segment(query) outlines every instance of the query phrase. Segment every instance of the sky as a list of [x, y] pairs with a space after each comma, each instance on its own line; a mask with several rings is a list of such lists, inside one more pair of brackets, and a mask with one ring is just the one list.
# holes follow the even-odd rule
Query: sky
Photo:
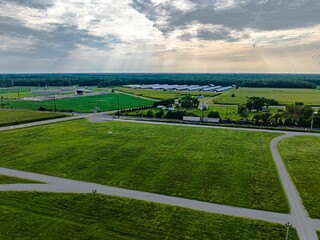
[[320, 73], [320, 0], [81, 0], [0, 0], [0, 73], [32, 73], [93, 72], [97, 73], [122, 72], [186, 72], [227, 73]]

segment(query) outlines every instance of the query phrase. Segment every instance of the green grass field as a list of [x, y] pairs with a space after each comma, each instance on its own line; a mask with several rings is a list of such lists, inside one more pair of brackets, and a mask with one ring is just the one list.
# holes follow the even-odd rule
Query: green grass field
[[37, 121], [51, 119], [65, 117], [66, 115], [52, 113], [42, 112], [21, 111], [19, 110], [0, 110], [0, 126], [7, 126], [24, 123]]
[[[1, 192], [0, 197], [0, 239], [12, 240], [19, 239], [123, 239], [237, 239], [285, 239], [286, 226], [259, 221], [212, 214], [176, 207], [122, 198], [108, 196], [87, 194], [58, 194], [27, 192], [20, 193]], [[298, 239], [295, 229], [291, 229], [290, 239]]]
[[195, 96], [201, 96], [199, 95], [207, 96], [211, 96], [211, 97], [220, 95], [219, 94], [219, 93], [208, 92], [192, 91], [191, 92], [187, 91], [171, 91], [155, 90], [149, 90], [133, 89], [121, 87], [117, 87], [114, 89], [124, 92], [136, 95], [150, 98], [155, 99], [173, 99], [180, 98], [185, 95], [189, 94]]
[[[103, 95], [77, 97], [73, 98], [59, 99], [56, 100], [56, 107], [58, 111], [65, 110], [72, 110], [78, 112], [93, 112], [98, 107], [101, 111], [105, 111], [116, 110], [118, 107], [118, 96], [120, 108], [127, 108], [153, 104], [153, 101], [151, 101], [123, 94], [101, 94]], [[54, 101], [50, 100], [38, 102], [34, 101], [21, 101], [11, 100], [6, 108], [25, 109], [30, 109], [37, 110], [41, 106], [47, 109], [54, 109]]]
[[6, 176], [2, 175], [0, 175], [0, 184], [8, 184], [25, 183], [38, 183], [38, 182], [30, 180], [17, 178], [13, 177]]
[[[270, 98], [279, 101], [280, 104], [293, 104], [296, 102], [302, 102], [306, 105], [320, 105], [320, 91], [313, 89], [291, 89], [269, 88], [239, 88], [222, 93], [222, 94], [214, 99], [214, 103], [227, 104], [245, 104], [247, 100], [246, 101], [246, 97], [250, 97], [254, 96]], [[235, 94], [235, 97], [231, 97], [232, 94]]]
[[210, 129], [113, 122], [103, 123], [90, 123], [84, 120], [81, 120], [0, 133], [0, 141], [1, 149], [0, 166], [36, 172], [63, 177], [132, 189], [237, 206], [283, 212], [288, 212], [288, 206], [269, 148], [269, 141], [279, 134], [228, 130]]
[[320, 145], [320, 137], [301, 136], [299, 137], [295, 137], [283, 140], [279, 144], [279, 148], [282, 156], [286, 164], [288, 170], [298, 190], [303, 201], [305, 207], [309, 213], [310, 216], [316, 218], [320, 218], [320, 157], [319, 153]]

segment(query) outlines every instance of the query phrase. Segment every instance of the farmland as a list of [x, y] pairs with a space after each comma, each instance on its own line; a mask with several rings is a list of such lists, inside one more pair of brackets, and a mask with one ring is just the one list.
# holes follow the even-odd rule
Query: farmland
[[65, 117], [65, 115], [52, 113], [34, 112], [30, 111], [10, 110], [0, 110], [0, 126], [7, 126], [24, 123], [36, 121], [52, 119], [57, 118]]
[[[56, 109], [59, 111], [63, 110], [67, 111], [88, 112], [92, 112], [96, 109], [101, 111], [105, 111], [116, 110], [118, 107], [118, 101], [120, 108], [127, 108], [140, 106], [145, 105], [150, 105], [154, 102], [148, 100], [136, 97], [123, 94], [100, 94], [102, 95], [90, 96], [86, 96], [70, 98], [60, 99], [56, 99]], [[25, 109], [29, 109], [36, 110], [41, 107], [52, 110], [54, 109], [54, 100], [38, 101], [25, 101], [11, 100], [6, 108]]]
[[116, 87], [117, 90], [136, 95], [155, 99], [176, 99], [188, 94], [195, 96], [203, 95], [207, 96], [212, 97], [220, 95], [219, 93], [209, 92], [204, 93], [199, 91], [194, 91], [190, 92], [186, 91], [175, 91], [151, 90], [131, 89], [130, 88]]
[[[58, 194], [26, 192], [22, 193], [2, 192], [0, 198], [0, 239], [17, 239], [22, 237], [25, 239], [149, 239], [229, 239], [231, 235], [233, 239], [285, 239], [285, 227], [278, 224], [273, 224], [259, 221], [212, 214], [175, 207], [122, 198], [99, 195], [94, 196], [90, 194]], [[290, 239], [298, 239], [295, 229], [291, 229]]]
[[[255, 96], [260, 97], [264, 97], [277, 100], [281, 104], [285, 105], [289, 104], [293, 104], [296, 102], [302, 102], [307, 105], [316, 105], [314, 106], [320, 105], [320, 91], [313, 89], [291, 89], [269, 88], [240, 88], [225, 92], [221, 95], [214, 99], [214, 103], [225, 104], [245, 104], [247, 100], [245, 98]], [[235, 94], [235, 97], [232, 97], [232, 94]]]
[[[208, 129], [113, 122], [103, 123], [92, 123], [82, 120], [62, 123], [1, 133], [1, 139], [7, 139], [1, 142], [2, 152], [0, 159], [0, 166], [36, 172], [126, 188], [206, 201], [237, 206], [282, 212], [288, 212], [288, 207], [269, 148], [269, 141], [279, 134], [269, 133], [258, 133], [228, 130]], [[255, 151], [258, 143], [260, 151]], [[25, 142], [26, 137], [31, 140]]]
[[320, 137], [302, 136], [282, 140], [279, 144], [279, 148], [282, 156], [286, 164], [288, 170], [300, 194], [304, 204], [310, 216], [316, 218], [320, 218], [320, 157], [319, 153], [320, 145]]

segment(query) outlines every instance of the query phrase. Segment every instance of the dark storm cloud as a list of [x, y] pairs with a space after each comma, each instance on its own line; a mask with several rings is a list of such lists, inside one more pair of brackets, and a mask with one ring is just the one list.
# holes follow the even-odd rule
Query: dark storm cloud
[[[14, 37], [20, 39], [22, 44], [24, 39], [28, 38], [32, 38], [36, 43], [33, 50], [20, 52], [14, 49], [14, 48], [5, 50], [6, 54], [17, 55], [25, 55], [23, 56], [31, 55], [37, 58], [48, 58], [61, 57], [71, 50], [75, 49], [80, 45], [106, 50], [112, 50], [109, 46], [112, 43], [119, 42], [119, 40], [112, 36], [108, 38], [102, 38], [90, 35], [89, 33], [84, 30], [79, 30], [76, 26], [68, 25], [52, 25], [54, 30], [52, 31], [44, 31], [28, 28], [23, 25], [23, 23], [15, 19], [0, 17], [0, 36]], [[15, 47], [19, 50], [19, 45]], [[10, 42], [6, 43], [10, 45]]]
[[312, 26], [320, 24], [320, 0], [314, 0], [254, 0], [242, 1], [239, 5], [235, 0], [235, 7], [217, 8], [218, 0], [189, 0], [194, 4], [193, 8], [185, 12], [178, 9], [170, 3], [166, 4], [161, 4], [155, 5], [149, 1], [133, 0], [132, 6], [152, 20], [157, 23], [158, 19], [162, 19], [164, 13], [167, 20], [166, 24], [158, 28], [165, 33], [178, 28], [182, 28], [195, 22], [203, 24], [208, 24], [221, 25], [228, 28], [240, 31], [246, 28], [251, 28], [261, 30], [281, 30]]
[[223, 40], [229, 42], [234, 42], [240, 39], [238, 38], [236, 38], [232, 36], [231, 37], [230, 30], [224, 29], [216, 29], [204, 28], [199, 30], [198, 30], [196, 34], [186, 33], [184, 33], [178, 38], [184, 41], [188, 41], [195, 38], [205, 40], [209, 40], [207, 41], [214, 40]]

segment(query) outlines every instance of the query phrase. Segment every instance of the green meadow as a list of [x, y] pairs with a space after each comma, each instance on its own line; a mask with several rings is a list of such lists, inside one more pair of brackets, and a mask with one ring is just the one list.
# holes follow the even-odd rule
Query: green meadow
[[[306, 105], [313, 105], [317, 106], [320, 105], [320, 91], [316, 89], [293, 89], [271, 88], [240, 88], [224, 92], [219, 96], [214, 99], [214, 103], [218, 104], [245, 104], [247, 97], [257, 96], [258, 97], [264, 97], [277, 100], [281, 104], [285, 105], [289, 104], [293, 104], [296, 102], [302, 102]], [[234, 94], [234, 97], [231, 95]]]
[[0, 166], [86, 181], [125, 188], [174, 196], [243, 207], [282, 212], [288, 212], [289, 209], [285, 195], [279, 180], [278, 174], [269, 149], [269, 142], [279, 134], [190, 127], [111, 122], [103, 123], [91, 123], [85, 120], [73, 121], [0, 133], [0, 140], [1, 151], [0, 160]]
[[300, 136], [282, 140], [279, 144], [279, 148], [284, 161], [291, 176], [298, 190], [303, 201], [305, 207], [309, 213], [310, 216], [316, 218], [320, 218], [320, 157], [319, 153], [320, 145], [320, 137], [304, 136]]
[[[101, 195], [83, 194], [61, 194], [26, 192], [15, 193], [11, 192], [0, 192], [0, 239], [12, 240], [19, 239], [50, 239], [147, 239], [246, 239], [285, 239], [286, 226], [254, 220], [213, 214], [176, 207], [135, 200]], [[296, 229], [290, 229], [290, 239], [298, 240]]]
[[[66, 110], [66, 111], [70, 110], [78, 112], [92, 112], [96, 109], [103, 111], [107, 111], [114, 110], [118, 109], [118, 102], [121, 109], [122, 108], [128, 108], [141, 106], [146, 105], [152, 105], [153, 101], [148, 100], [137, 97], [127, 95], [123, 94], [100, 94], [102, 95], [90, 96], [85, 96], [69, 98], [61, 99], [56, 99], [56, 109], [59, 111]], [[7, 108], [22, 109], [27, 109], [38, 110], [40, 106], [50, 110], [54, 110], [54, 100], [38, 101], [31, 101], [11, 100], [7, 106]]]
[[44, 112], [25, 111], [17, 110], [1, 110], [0, 108], [0, 126], [8, 126], [18, 124], [44, 120], [59, 118], [67, 116], [65, 115], [52, 113]]

